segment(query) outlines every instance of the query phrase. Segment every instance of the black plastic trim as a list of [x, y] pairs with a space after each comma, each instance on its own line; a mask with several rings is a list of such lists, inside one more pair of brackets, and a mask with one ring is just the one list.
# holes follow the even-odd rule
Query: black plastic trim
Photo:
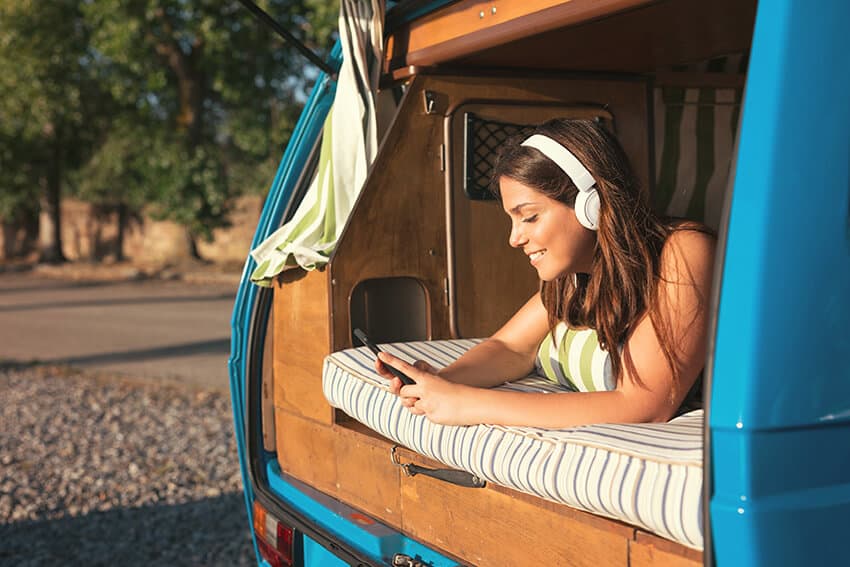
[[[728, 234], [738, 157], [740, 132], [743, 116], [739, 115], [729, 173], [725, 192], [718, 237], [713, 275], [707, 350], [708, 354], [703, 381], [703, 401], [705, 409], [703, 440], [703, 487], [702, 500], [704, 533], [703, 538], [703, 566], [713, 567], [716, 561], [714, 556], [710, 507], [713, 485], [711, 450], [712, 446], [711, 441], [710, 416], [716, 341], [721, 290], [723, 279], [723, 269], [728, 241]], [[746, 97], [742, 95], [742, 105]]]
[[336, 73], [329, 64], [320, 57], [314, 53], [299, 40], [290, 33], [266, 12], [251, 0], [239, 0], [240, 3], [253, 14], [256, 18], [269, 27], [286, 41], [290, 43], [314, 65], [330, 77], [335, 78]]

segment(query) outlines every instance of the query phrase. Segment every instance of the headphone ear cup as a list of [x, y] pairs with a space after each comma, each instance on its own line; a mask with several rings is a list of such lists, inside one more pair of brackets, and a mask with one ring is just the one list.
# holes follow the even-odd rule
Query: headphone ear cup
[[598, 193], [595, 188], [591, 188], [587, 191], [579, 191], [576, 198], [575, 207], [576, 216], [580, 224], [588, 229], [596, 231], [598, 229], [600, 202]]

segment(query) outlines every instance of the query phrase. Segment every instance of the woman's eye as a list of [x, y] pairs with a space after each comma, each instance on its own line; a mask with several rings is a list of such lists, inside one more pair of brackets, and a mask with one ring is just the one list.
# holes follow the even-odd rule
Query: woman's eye
[[527, 223], [532, 223], [536, 221], [538, 216], [539, 215], [535, 214], [530, 216], [523, 219], [522, 218], [522, 222]]

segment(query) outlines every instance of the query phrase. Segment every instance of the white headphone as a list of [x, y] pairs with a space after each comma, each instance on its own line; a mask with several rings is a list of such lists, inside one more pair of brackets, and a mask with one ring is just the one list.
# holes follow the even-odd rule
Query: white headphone
[[578, 189], [575, 205], [575, 214], [580, 224], [588, 229], [596, 231], [598, 229], [600, 202], [595, 180], [590, 173], [570, 151], [552, 138], [536, 133], [524, 141], [521, 145], [535, 148], [560, 167]]

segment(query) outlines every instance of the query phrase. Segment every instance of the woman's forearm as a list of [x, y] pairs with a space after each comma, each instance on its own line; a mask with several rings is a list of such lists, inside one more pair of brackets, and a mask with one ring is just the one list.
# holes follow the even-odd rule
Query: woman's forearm
[[460, 421], [467, 424], [482, 423], [497, 425], [561, 428], [596, 423], [636, 423], [662, 420], [655, 409], [629, 399], [623, 392], [615, 391], [580, 393], [531, 393], [481, 389], [469, 389], [465, 393], [461, 406], [463, 414]]
[[504, 343], [497, 339], [489, 338], [468, 351], [456, 361], [439, 372], [440, 376], [452, 382], [483, 388], [493, 387], [528, 375], [534, 367], [534, 354], [516, 352], [512, 350]]

